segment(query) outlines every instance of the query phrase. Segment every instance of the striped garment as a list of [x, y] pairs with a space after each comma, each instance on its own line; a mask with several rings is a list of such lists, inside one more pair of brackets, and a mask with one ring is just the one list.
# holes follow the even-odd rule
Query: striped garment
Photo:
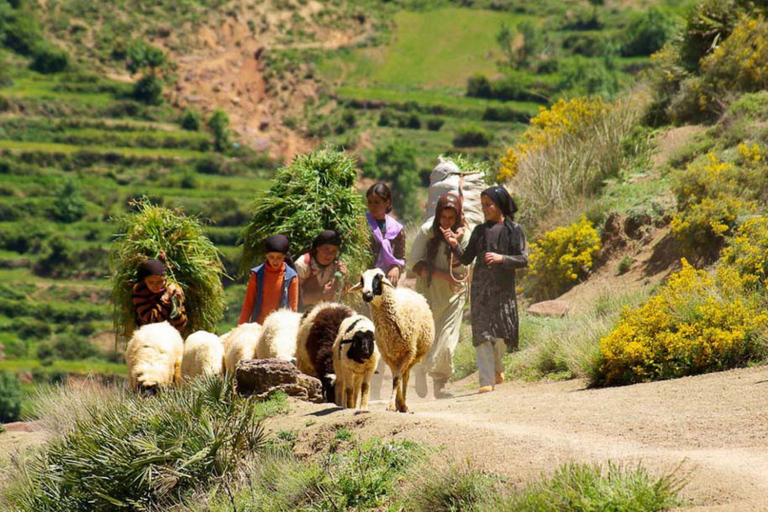
[[134, 285], [132, 294], [134, 307], [136, 308], [136, 321], [137, 327], [147, 324], [167, 321], [179, 331], [183, 331], [186, 327], [188, 321], [184, 306], [182, 301], [179, 315], [174, 318], [170, 318], [173, 308], [170, 300], [163, 300], [164, 289], [159, 293], [153, 293], [143, 281]]

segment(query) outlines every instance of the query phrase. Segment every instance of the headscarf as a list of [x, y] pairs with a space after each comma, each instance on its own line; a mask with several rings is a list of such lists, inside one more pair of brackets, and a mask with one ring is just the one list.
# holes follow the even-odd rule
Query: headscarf
[[151, 259], [143, 262], [138, 266], [137, 273], [137, 281], [140, 282], [144, 281], [145, 278], [154, 275], [159, 275], [164, 276], [166, 273], [164, 265], [160, 260]]
[[318, 248], [323, 245], [331, 245], [339, 247], [341, 246], [341, 239], [339, 235], [336, 231], [332, 230], [326, 230], [317, 235], [313, 241], [312, 246], [312, 251], [314, 251]]
[[[433, 273], [435, 269], [434, 264], [441, 243], [445, 241], [441, 231], [440, 218], [442, 211], [447, 208], [452, 209], [456, 212], [457, 219], [455, 223], [451, 228], [455, 231], [461, 227], [466, 226], [464, 215], [462, 198], [452, 193], [447, 193], [439, 197], [436, 205], [434, 218], [432, 228], [434, 235], [427, 244], [427, 249], [426, 262], [428, 275], [427, 278], [427, 283], [429, 287], [432, 281]], [[446, 242], [446, 253], [450, 254], [450, 248]]]
[[514, 219], [514, 215], [518, 210], [516, 204], [506, 189], [500, 186], [493, 186], [488, 188], [481, 193], [481, 197], [483, 195], [489, 197], [499, 208], [507, 220], [508, 218], [510, 222]]
[[274, 252], [285, 254], [285, 264], [295, 270], [295, 264], [289, 252], [289, 241], [287, 237], [281, 234], [269, 236], [265, 243], [265, 250], [267, 253]]

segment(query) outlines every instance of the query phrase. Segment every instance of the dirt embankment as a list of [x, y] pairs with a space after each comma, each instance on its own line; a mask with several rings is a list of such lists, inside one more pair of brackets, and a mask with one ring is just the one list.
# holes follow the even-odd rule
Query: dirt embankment
[[452, 386], [457, 397], [447, 400], [419, 400], [411, 390], [409, 401], [414, 414], [386, 413], [384, 402], [373, 402], [370, 413], [361, 414], [331, 406], [293, 402], [290, 414], [270, 420], [268, 426], [271, 431], [290, 430], [298, 433], [298, 453], [310, 454], [326, 449], [337, 429], [348, 428], [361, 439], [376, 436], [391, 439], [408, 439], [443, 447], [460, 460], [469, 459], [478, 467], [505, 474], [515, 482], [530, 481], [554, 470], [557, 466], [570, 461], [640, 463], [656, 473], [671, 470], [681, 464], [680, 475], [688, 474], [689, 482], [682, 494], [689, 504], [683, 509], [702, 511], [768, 510], [768, 368], [762, 367], [618, 388], [587, 390], [582, 382], [536, 383], [506, 383], [487, 395], [476, 395], [472, 378]]

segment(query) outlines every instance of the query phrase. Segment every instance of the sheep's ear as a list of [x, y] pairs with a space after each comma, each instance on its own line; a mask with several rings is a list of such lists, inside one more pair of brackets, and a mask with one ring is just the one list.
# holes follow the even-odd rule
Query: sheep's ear
[[391, 288], [395, 288], [394, 286], [386, 277], [382, 277], [381, 281], [382, 283], [383, 284]]
[[348, 289], [346, 293], [350, 293], [358, 291], [363, 287], [362, 283], [360, 282]]

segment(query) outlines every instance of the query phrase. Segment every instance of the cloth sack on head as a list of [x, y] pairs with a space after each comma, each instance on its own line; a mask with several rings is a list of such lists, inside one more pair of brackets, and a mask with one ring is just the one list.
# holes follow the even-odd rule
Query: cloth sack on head
[[480, 172], [470, 173], [463, 173], [456, 163], [440, 156], [438, 163], [431, 173], [430, 177], [429, 196], [425, 217], [425, 223], [431, 224], [434, 218], [436, 205], [440, 197], [447, 193], [453, 193], [462, 198], [465, 218], [470, 231], [484, 222], [480, 195], [487, 187], [484, 174]]

